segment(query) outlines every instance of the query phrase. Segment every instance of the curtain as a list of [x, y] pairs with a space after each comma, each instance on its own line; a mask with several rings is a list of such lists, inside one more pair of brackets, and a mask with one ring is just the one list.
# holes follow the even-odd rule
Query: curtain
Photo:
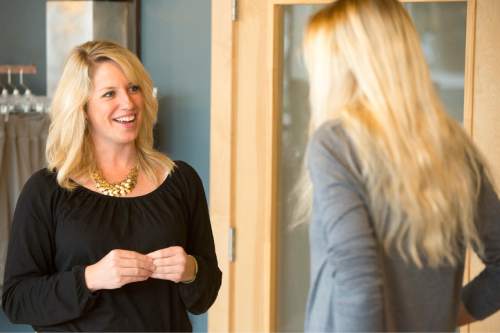
[[0, 117], [0, 291], [3, 285], [5, 262], [11, 224], [16, 202], [24, 184], [34, 172], [46, 166], [45, 155], [45, 146], [49, 124], [49, 118], [48, 114], [42, 113], [28, 113], [24, 114], [11, 114], [7, 117]]

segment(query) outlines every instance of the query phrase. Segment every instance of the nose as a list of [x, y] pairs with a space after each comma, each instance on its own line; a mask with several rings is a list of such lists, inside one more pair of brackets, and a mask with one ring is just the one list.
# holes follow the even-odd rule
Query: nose
[[125, 110], [132, 109], [134, 106], [134, 104], [129, 92], [128, 91], [124, 91], [121, 95], [120, 101], [120, 105], [122, 109], [127, 109]]

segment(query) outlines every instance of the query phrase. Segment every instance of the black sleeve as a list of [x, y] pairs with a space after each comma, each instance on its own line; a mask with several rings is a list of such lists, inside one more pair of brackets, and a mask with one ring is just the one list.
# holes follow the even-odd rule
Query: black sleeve
[[480, 320], [487, 317], [500, 309], [500, 201], [492, 185], [485, 179], [482, 183], [477, 214], [479, 218], [477, 222], [479, 235], [484, 247], [484, 253], [478, 253], [485, 266], [478, 276], [477, 276], [462, 289], [462, 300], [469, 313], [475, 318]]
[[178, 162], [177, 164], [184, 179], [186, 198], [186, 205], [189, 211], [188, 216], [189, 221], [188, 230], [188, 236], [186, 252], [196, 258], [198, 265], [198, 272], [196, 278], [193, 282], [186, 284], [178, 283], [181, 297], [188, 311], [195, 314], [206, 312], [216, 299], [221, 283], [222, 277], [222, 273], [218, 267], [216, 253], [207, 204], [201, 180], [194, 169], [182, 162]]
[[84, 267], [78, 266], [69, 271], [63, 272], [57, 272], [54, 264], [54, 223], [52, 214], [54, 202], [54, 195], [57, 185], [54, 178], [46, 170], [42, 170], [32, 176], [24, 186], [16, 206], [8, 249], [5, 273], [5, 280], [2, 298], [2, 305], [6, 314], [13, 323], [22, 323], [37, 326], [53, 325], [80, 317], [90, 305], [91, 300], [95, 298], [86, 287], [84, 275]]

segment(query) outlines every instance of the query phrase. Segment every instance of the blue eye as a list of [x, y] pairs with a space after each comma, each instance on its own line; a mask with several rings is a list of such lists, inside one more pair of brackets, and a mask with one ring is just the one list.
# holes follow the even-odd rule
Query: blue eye
[[129, 88], [130, 91], [134, 93], [137, 92], [139, 92], [141, 90], [139, 85], [131, 85]]
[[116, 94], [115, 93], [114, 91], [110, 91], [106, 92], [106, 93], [101, 96], [103, 97], [112, 97]]

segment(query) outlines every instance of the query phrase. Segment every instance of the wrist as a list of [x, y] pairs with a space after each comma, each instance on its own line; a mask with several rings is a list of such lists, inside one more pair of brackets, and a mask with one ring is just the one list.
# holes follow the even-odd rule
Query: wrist
[[196, 278], [198, 271], [198, 265], [197, 261], [195, 257], [191, 255], [187, 255], [192, 259], [193, 265], [193, 277], [191, 279], [184, 281], [182, 281], [183, 283], [188, 284], [194, 282]]
[[88, 265], [90, 266], [86, 266], [84, 272], [85, 282], [87, 289], [91, 291], [92, 292], [96, 291], [97, 289], [93, 282], [93, 265]]

